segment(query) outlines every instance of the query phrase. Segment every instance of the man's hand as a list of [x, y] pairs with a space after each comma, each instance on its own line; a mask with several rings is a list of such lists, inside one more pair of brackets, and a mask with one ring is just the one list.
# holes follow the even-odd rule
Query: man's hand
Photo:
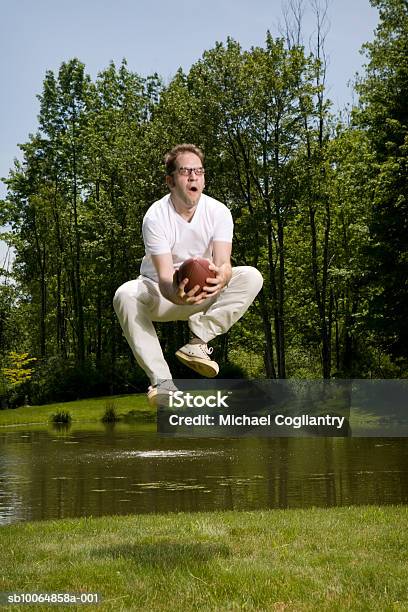
[[203, 291], [207, 293], [207, 297], [214, 297], [220, 293], [223, 288], [227, 285], [231, 278], [232, 272], [231, 266], [229, 263], [225, 263], [219, 266], [214, 265], [216, 264], [211, 263], [209, 268], [214, 271], [216, 275], [215, 278], [207, 278], [206, 281], [207, 284], [203, 287]]
[[178, 281], [177, 272], [175, 272], [174, 277], [174, 283], [177, 287], [176, 291], [176, 295], [179, 301], [178, 303], [181, 304], [192, 305], [199, 304], [207, 299], [210, 295], [205, 291], [201, 291], [198, 284], [186, 293], [184, 290], [189, 281], [188, 277], [184, 279], [177, 285]]
[[193, 305], [200, 304], [206, 300], [217, 296], [230, 280], [232, 275], [232, 270], [230, 262], [231, 243], [214, 242], [214, 260], [218, 265], [211, 263], [210, 267], [216, 274], [215, 278], [206, 278], [206, 284], [201, 290], [198, 285], [194, 287], [189, 291], [185, 293], [185, 288], [188, 282], [188, 278], [182, 279], [180, 283], [174, 270], [171, 253], [160, 255], [152, 255], [152, 260], [155, 266], [159, 279], [159, 287], [161, 292], [164, 297], [173, 303], [179, 305]]
[[159, 279], [158, 281], [161, 294], [168, 300], [177, 305], [195, 305], [205, 301], [210, 296], [205, 291], [201, 291], [198, 285], [186, 293], [185, 288], [189, 279], [183, 279], [179, 283], [177, 273], [174, 269], [171, 253], [159, 255], [152, 255], [152, 260], [157, 272]]

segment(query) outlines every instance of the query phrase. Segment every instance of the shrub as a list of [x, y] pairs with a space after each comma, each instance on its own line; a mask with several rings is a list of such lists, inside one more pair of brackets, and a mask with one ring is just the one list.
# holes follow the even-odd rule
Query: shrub
[[109, 359], [103, 360], [100, 364], [96, 364], [94, 357], [90, 355], [81, 367], [75, 363], [73, 357], [65, 358], [54, 356], [40, 361], [30, 382], [30, 390], [29, 395], [32, 404], [40, 404], [67, 401], [73, 401], [80, 398], [95, 397], [99, 396], [143, 391], [147, 385], [146, 376], [141, 369], [135, 367], [133, 357], [117, 357], [114, 372]]
[[220, 378], [227, 379], [242, 379], [246, 378], [246, 372], [240, 364], [230, 362], [230, 363], [221, 364], [220, 371]]
[[52, 414], [50, 420], [55, 424], [70, 424], [72, 420], [71, 414], [67, 411], [61, 410], [56, 413]]
[[101, 419], [103, 423], [114, 423], [120, 420], [119, 415], [118, 417], [116, 406], [114, 402], [110, 401], [108, 401], [105, 406], [105, 412]]

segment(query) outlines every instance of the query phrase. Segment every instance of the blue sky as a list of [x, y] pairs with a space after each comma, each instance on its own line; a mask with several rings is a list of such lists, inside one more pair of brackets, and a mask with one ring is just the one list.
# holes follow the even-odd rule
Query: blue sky
[[[79, 57], [93, 78], [113, 60], [118, 65], [125, 56], [129, 69], [144, 76], [157, 71], [167, 82], [181, 65], [186, 71], [207, 49], [212, 48], [216, 41], [225, 41], [228, 35], [239, 41], [244, 48], [263, 44], [267, 28], [274, 35], [280, 35], [279, 23], [283, 24], [281, 0], [203, 0], [199, 2], [152, 0], [37, 0], [0, 0], [2, 32], [0, 39], [0, 71], [3, 93], [0, 97], [0, 178], [7, 175], [15, 157], [19, 155], [18, 143], [26, 141], [30, 132], [35, 132], [37, 127], [38, 102], [35, 95], [41, 92], [44, 75], [47, 69], [57, 71], [61, 63], [73, 57]], [[351, 101], [351, 92], [347, 84], [361, 68], [364, 58], [359, 52], [362, 44], [372, 39], [378, 15], [367, 0], [330, 0], [328, 9], [329, 29], [326, 40], [326, 51], [329, 58], [328, 75], [329, 96], [333, 101], [336, 109]], [[315, 27], [315, 20], [309, 4], [304, 0], [304, 35], [306, 47]], [[5, 197], [5, 186], [0, 182], [0, 197]]]

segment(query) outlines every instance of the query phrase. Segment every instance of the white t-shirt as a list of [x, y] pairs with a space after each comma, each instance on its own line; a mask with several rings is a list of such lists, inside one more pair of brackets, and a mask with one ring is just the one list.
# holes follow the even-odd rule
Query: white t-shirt
[[233, 230], [233, 222], [231, 212], [224, 204], [202, 193], [194, 214], [190, 222], [187, 221], [175, 211], [170, 199], [169, 193], [149, 208], [143, 220], [142, 230], [146, 253], [141, 264], [140, 273], [158, 282], [158, 277], [150, 255], [172, 254], [174, 268], [177, 269], [187, 258], [198, 257], [212, 259], [212, 241], [232, 242]]

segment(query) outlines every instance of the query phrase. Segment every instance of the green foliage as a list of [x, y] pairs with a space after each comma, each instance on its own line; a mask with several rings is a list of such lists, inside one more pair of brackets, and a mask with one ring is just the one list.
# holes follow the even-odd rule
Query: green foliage
[[109, 360], [102, 360], [98, 365], [93, 357], [88, 357], [83, 365], [79, 366], [73, 358], [52, 357], [38, 362], [38, 366], [30, 383], [30, 397], [33, 403], [42, 404], [54, 401], [67, 401], [85, 397], [108, 395], [112, 393], [125, 393], [144, 390], [145, 386], [143, 380], [144, 376], [141, 370], [135, 368], [129, 355], [116, 359], [114, 372]]
[[29, 353], [16, 353], [15, 351], [11, 351], [6, 357], [6, 362], [8, 362], [8, 366], [2, 368], [2, 374], [6, 381], [8, 386], [13, 389], [18, 387], [29, 381], [32, 377], [35, 368], [28, 367], [31, 363], [37, 360], [35, 357], [28, 357]]
[[366, 319], [369, 327], [378, 339], [377, 343], [395, 359], [402, 359], [408, 365], [408, 333], [406, 323], [406, 313], [408, 309], [408, 126], [408, 111], [406, 102], [408, 93], [408, 8], [405, 0], [372, 0], [372, 4], [380, 10], [380, 19], [373, 42], [365, 45], [368, 62], [365, 76], [358, 85], [360, 96], [360, 106], [354, 120], [366, 129], [375, 156], [374, 167], [375, 173], [372, 180], [373, 198], [373, 208], [370, 223], [370, 243], [367, 250], [369, 270], [368, 275], [372, 292]]
[[[215, 343], [223, 376], [275, 377], [366, 376], [382, 371], [378, 364], [393, 356], [395, 364], [382, 370], [403, 373], [408, 343], [404, 312], [408, 311], [407, 180], [407, 12], [405, 0], [371, 0], [381, 13], [375, 40], [365, 46], [369, 62], [358, 87], [361, 102], [350, 125], [332, 117], [324, 86], [325, 68], [319, 46], [314, 55], [267, 32], [264, 45], [245, 50], [232, 38], [205, 51], [186, 74], [180, 69], [166, 86], [156, 74], [144, 78], [128, 69], [126, 62], [111, 64], [92, 81], [78, 58], [63, 63], [57, 73], [47, 71], [40, 96], [39, 129], [21, 146], [23, 162], [16, 161], [7, 181], [7, 198], [1, 202], [0, 220], [11, 227], [6, 240], [15, 249], [14, 282], [0, 289], [0, 338], [3, 352], [30, 353], [39, 359], [35, 374], [25, 382], [35, 402], [145, 389], [148, 380], [134, 363], [113, 311], [112, 299], [118, 285], [137, 276], [144, 249], [140, 226], [147, 207], [166, 192], [163, 176], [163, 154], [177, 142], [194, 142], [206, 151], [206, 190], [229, 206], [235, 221], [233, 265], [255, 265], [264, 276], [264, 286], [252, 308], [227, 336]], [[170, 358], [186, 331], [179, 325], [157, 327], [174, 375], [185, 375]]]
[[[17, 308], [18, 292], [10, 277], [10, 273], [0, 268], [0, 276], [4, 273], [4, 284], [0, 285], [0, 356], [5, 355], [13, 350], [22, 352], [27, 348], [22, 341], [24, 337], [24, 323]], [[1, 236], [2, 239], [6, 238], [3, 233]]]

